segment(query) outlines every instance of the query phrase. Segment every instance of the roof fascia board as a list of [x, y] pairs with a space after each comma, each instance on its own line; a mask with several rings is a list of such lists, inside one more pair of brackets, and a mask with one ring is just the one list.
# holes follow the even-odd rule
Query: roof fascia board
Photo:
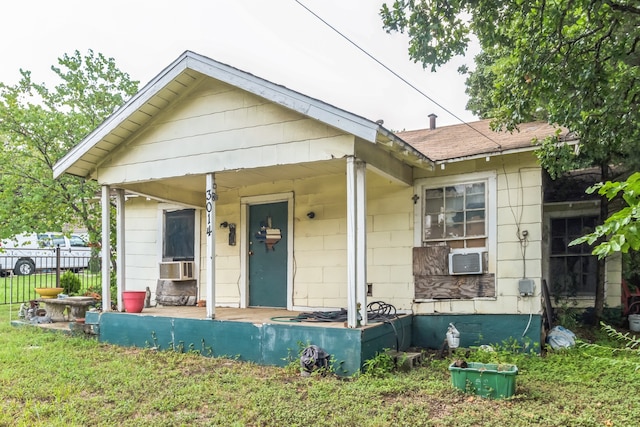
[[435, 168], [435, 162], [426, 155], [421, 152], [410, 144], [406, 142], [395, 134], [383, 127], [379, 125], [378, 133], [389, 140], [391, 144], [397, 144], [403, 147], [403, 149], [408, 155], [409, 153], [416, 158], [415, 165], [425, 169], [432, 170]]
[[[483, 158], [504, 155], [516, 154], [521, 153], [534, 151], [540, 147], [532, 144], [530, 147], [524, 147], [513, 149], [489, 152], [485, 153], [453, 158], [439, 160], [435, 161], [436, 165], [459, 162], [464, 161], [481, 159]], [[563, 141], [570, 145], [575, 145], [579, 143], [579, 140], [576, 139], [574, 140]]]
[[307, 116], [315, 119], [375, 144], [378, 128], [377, 124], [361, 117], [347, 112], [318, 100], [311, 98], [287, 88], [273, 83], [248, 73], [191, 52], [191, 54], [187, 59], [187, 67], [196, 71], [244, 90]]
[[520, 148], [507, 150], [496, 151], [473, 155], [446, 159], [436, 161], [437, 165], [445, 163], [452, 163], [473, 160], [482, 159], [488, 157], [500, 156], [505, 155], [523, 153], [527, 152], [534, 151], [535, 147]]

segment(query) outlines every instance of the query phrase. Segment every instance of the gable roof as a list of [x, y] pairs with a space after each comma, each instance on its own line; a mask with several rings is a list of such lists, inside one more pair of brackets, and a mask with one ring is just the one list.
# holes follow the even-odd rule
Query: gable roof
[[74, 147], [54, 165], [53, 171], [54, 179], [65, 173], [90, 178], [99, 166], [115, 148], [149, 122], [156, 114], [199, 82], [204, 78], [213, 78], [241, 89], [367, 141], [375, 144], [379, 142], [381, 148], [410, 164], [425, 167], [432, 167], [433, 163], [428, 157], [377, 123], [235, 68], [190, 51], [186, 51], [174, 61]]
[[[544, 122], [536, 122], [520, 124], [518, 131], [510, 132], [495, 132], [490, 129], [491, 120], [481, 120], [481, 121], [441, 127], [433, 129], [426, 129], [398, 132], [396, 135], [436, 162], [441, 161], [454, 161], [477, 157], [523, 151], [531, 151], [537, 148], [532, 142], [534, 138], [543, 139], [548, 136], [554, 135], [559, 128]], [[560, 140], [565, 141], [577, 141], [572, 134], [560, 128]]]

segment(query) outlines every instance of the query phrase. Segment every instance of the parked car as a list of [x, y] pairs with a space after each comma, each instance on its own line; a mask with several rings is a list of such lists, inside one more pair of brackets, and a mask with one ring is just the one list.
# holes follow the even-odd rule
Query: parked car
[[38, 270], [56, 269], [56, 248], [60, 246], [60, 269], [80, 270], [88, 267], [91, 254], [91, 249], [87, 241], [78, 234], [67, 235], [57, 232], [47, 232], [45, 233], [34, 233], [18, 235], [0, 242], [0, 272], [5, 273], [12, 272], [17, 275], [29, 275]]

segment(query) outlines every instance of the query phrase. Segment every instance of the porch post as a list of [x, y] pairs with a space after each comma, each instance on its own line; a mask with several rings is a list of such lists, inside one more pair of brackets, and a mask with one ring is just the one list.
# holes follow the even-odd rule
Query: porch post
[[215, 179], [214, 173], [208, 173], [206, 176], [206, 194], [205, 198], [206, 214], [206, 251], [207, 257], [205, 262], [207, 291], [206, 300], [206, 317], [210, 319], [215, 319], [215, 238], [216, 210], [215, 210], [217, 198]]
[[[364, 325], [367, 321], [366, 316], [366, 197], [366, 184], [365, 180], [366, 164], [352, 157], [347, 157], [347, 284], [348, 288], [347, 297], [347, 320], [348, 327], [353, 328], [357, 327], [359, 323]], [[358, 304], [360, 304], [360, 310], [358, 313]]]
[[101, 189], [102, 190], [101, 199], [102, 229], [102, 235], [101, 239], [102, 243], [101, 247], [102, 301], [102, 312], [111, 311], [110, 282], [110, 267], [111, 263], [110, 254], [110, 187], [107, 185], [103, 185]]
[[118, 311], [123, 311], [122, 293], [126, 288], [126, 284], [125, 267], [126, 263], [125, 246], [125, 215], [124, 211], [125, 207], [125, 194], [124, 189], [116, 189], [116, 206], [117, 210], [116, 223], [116, 260], [117, 294], [117, 303]]
[[360, 307], [361, 325], [366, 325], [368, 320], [367, 315], [367, 278], [366, 274], [367, 260], [366, 231], [366, 163], [359, 160], [355, 161], [356, 171], [356, 204], [357, 208], [356, 229], [356, 282], [356, 297], [357, 303], [360, 303]]

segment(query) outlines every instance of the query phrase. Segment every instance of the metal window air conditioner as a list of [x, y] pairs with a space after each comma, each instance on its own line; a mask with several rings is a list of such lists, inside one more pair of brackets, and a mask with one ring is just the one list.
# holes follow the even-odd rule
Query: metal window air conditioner
[[171, 262], [160, 262], [159, 267], [160, 279], [177, 281], [192, 280], [194, 279], [194, 261], [173, 261]]
[[449, 253], [449, 273], [452, 275], [479, 274], [483, 274], [483, 258], [484, 250], [466, 250]]

